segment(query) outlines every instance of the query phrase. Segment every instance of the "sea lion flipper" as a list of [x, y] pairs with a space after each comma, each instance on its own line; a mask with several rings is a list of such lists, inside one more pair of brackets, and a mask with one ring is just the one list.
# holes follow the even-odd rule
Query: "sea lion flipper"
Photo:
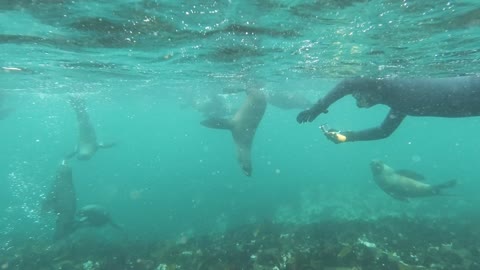
[[113, 142], [111, 143], [98, 143], [97, 146], [98, 148], [105, 149], [113, 147], [117, 145], [117, 143]]
[[390, 193], [386, 193], [389, 195], [393, 198], [397, 200], [405, 202], [409, 202], [408, 198], [400, 196], [396, 194]]
[[78, 109], [83, 110], [85, 109], [86, 105], [85, 99], [82, 96], [78, 95], [68, 95], [67, 98], [68, 103], [76, 110]]
[[424, 181], [425, 179], [425, 177], [423, 175], [413, 171], [404, 169], [399, 169], [401, 170], [396, 170], [395, 173], [402, 176], [413, 179], [417, 181]]
[[457, 183], [457, 180], [455, 179], [439, 184], [435, 185], [432, 186], [432, 190], [435, 192], [433, 193], [438, 195], [442, 189], [454, 187]]
[[202, 125], [210, 128], [221, 129], [232, 129], [233, 125], [232, 121], [230, 119], [220, 118], [209, 118], [201, 122]]

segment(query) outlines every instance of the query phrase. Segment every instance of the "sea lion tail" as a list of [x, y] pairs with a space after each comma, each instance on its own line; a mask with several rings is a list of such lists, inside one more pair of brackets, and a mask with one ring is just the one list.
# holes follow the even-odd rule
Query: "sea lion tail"
[[439, 194], [442, 189], [454, 187], [457, 183], [457, 181], [458, 180], [454, 179], [449, 181], [436, 185], [433, 186], [433, 190], [435, 194]]
[[86, 103], [85, 99], [81, 96], [75, 95], [69, 95], [67, 98], [68, 103], [69, 103], [75, 112], [78, 120], [83, 122], [87, 122], [89, 118], [87, 111]]
[[79, 95], [74, 95], [72, 94], [67, 96], [67, 100], [70, 105], [76, 109], [80, 108], [82, 109], [86, 107], [86, 103], [84, 98], [83, 97]]

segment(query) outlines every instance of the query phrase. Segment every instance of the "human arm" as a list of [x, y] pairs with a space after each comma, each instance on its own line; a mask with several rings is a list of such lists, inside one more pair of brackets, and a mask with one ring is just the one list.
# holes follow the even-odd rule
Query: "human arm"
[[360, 141], [377, 140], [385, 138], [391, 135], [398, 127], [404, 119], [406, 115], [392, 109], [388, 114], [380, 126], [364, 130], [358, 131], [352, 131], [340, 132], [332, 129], [328, 130], [323, 130], [326, 137], [335, 143], [349, 142], [356, 141]]
[[356, 80], [343, 80], [336, 86], [324, 97], [320, 99], [310, 108], [299, 113], [296, 119], [298, 123], [312, 122], [316, 117], [322, 113], [328, 113], [328, 107], [335, 102], [346, 95], [351, 93], [354, 89], [352, 84]]

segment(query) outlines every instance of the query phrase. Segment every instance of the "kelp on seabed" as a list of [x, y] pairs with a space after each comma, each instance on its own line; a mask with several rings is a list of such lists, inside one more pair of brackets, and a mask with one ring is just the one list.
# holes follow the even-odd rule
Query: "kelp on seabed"
[[4, 250], [0, 256], [0, 265], [5, 269], [110, 269], [157, 270], [192, 269], [199, 270], [282, 269], [301, 270], [316, 269], [344, 270], [351, 269], [399, 269], [404, 270], [427, 269], [478, 269], [480, 265], [480, 249], [477, 244], [480, 237], [480, 231], [473, 229], [478, 227], [478, 222], [457, 224], [450, 220], [421, 220], [390, 217], [373, 221], [329, 221], [304, 225], [290, 224], [257, 223], [230, 229], [222, 233], [190, 237], [179, 240], [152, 240], [148, 243], [138, 241], [126, 243], [126, 253], [115, 254], [115, 250], [98, 252], [98, 247], [91, 247], [91, 254], [86, 251], [80, 256], [49, 247], [47, 243], [27, 241]]

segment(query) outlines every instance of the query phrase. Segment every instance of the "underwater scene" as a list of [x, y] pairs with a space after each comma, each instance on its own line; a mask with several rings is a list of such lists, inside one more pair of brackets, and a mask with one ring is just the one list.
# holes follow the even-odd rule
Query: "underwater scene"
[[150, 0], [0, 0], [0, 270], [354, 270], [480, 269], [480, 141], [480, 3], [476, 0], [451, 1], [375, 0], [222, 0], [218, 1]]

